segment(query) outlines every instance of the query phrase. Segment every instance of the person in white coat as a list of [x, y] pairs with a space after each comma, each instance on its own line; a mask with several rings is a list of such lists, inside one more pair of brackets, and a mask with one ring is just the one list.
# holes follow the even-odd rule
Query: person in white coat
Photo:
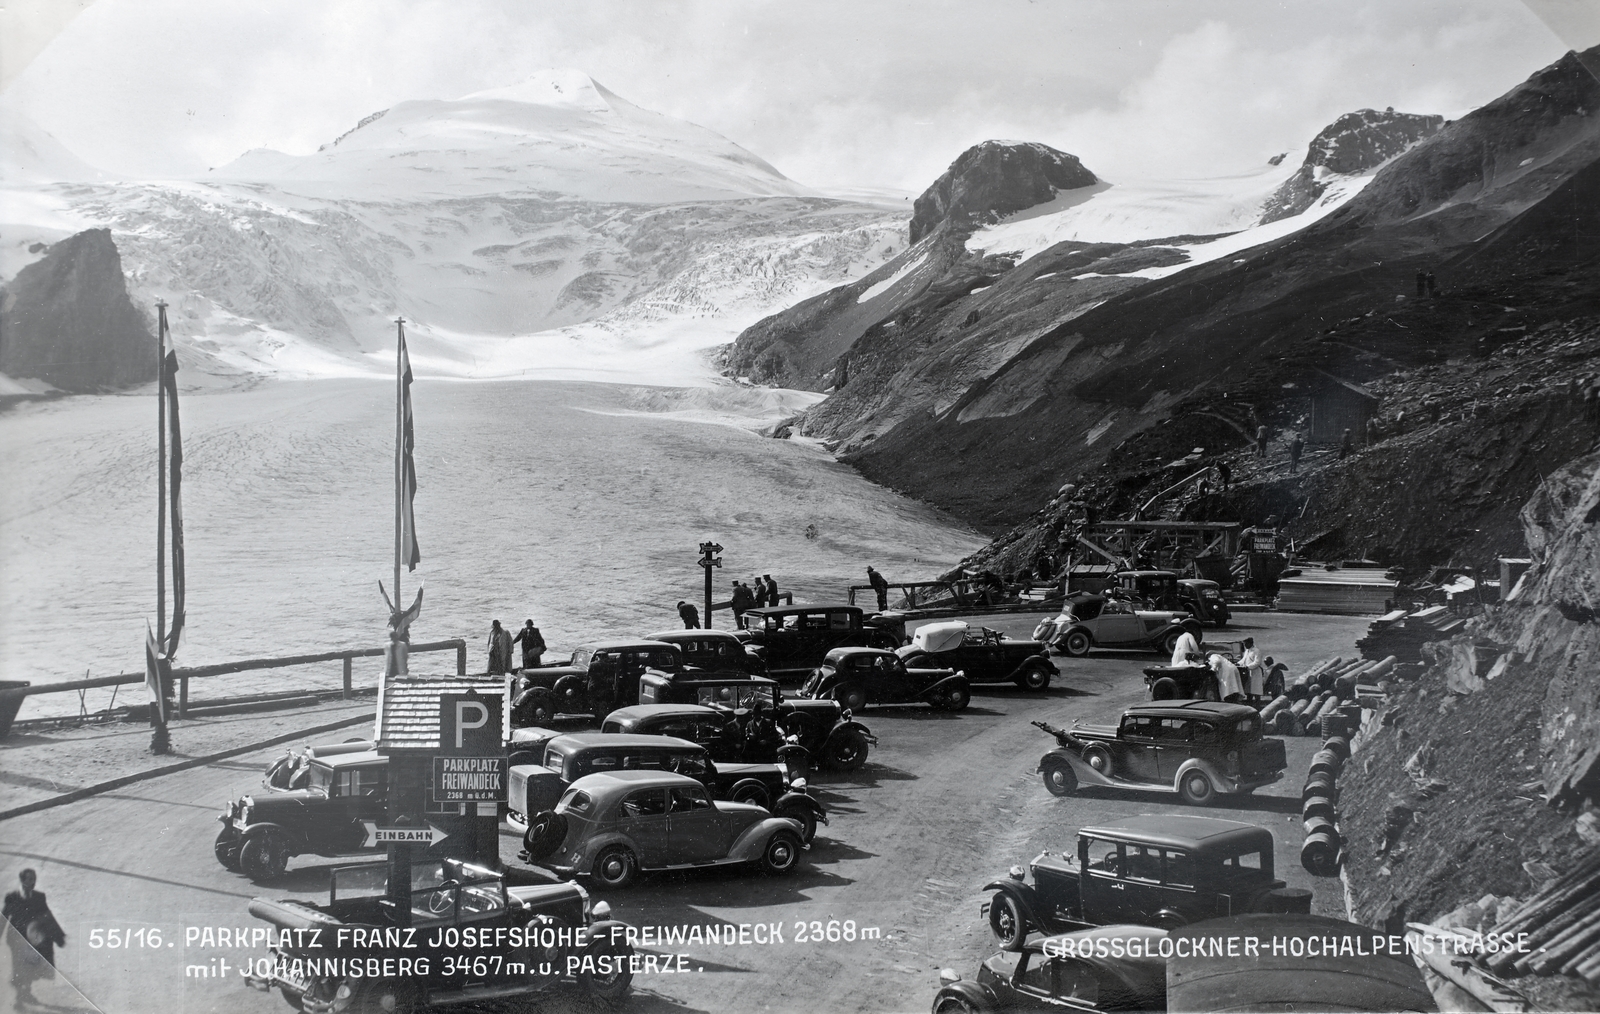
[[1242, 698], [1244, 692], [1240, 677], [1239, 669], [1223, 655], [1214, 653], [1208, 657], [1208, 663], [1217, 680], [1220, 698], [1225, 702]]
[[1175, 644], [1170, 664], [1175, 667], [1188, 664], [1190, 655], [1197, 656], [1201, 654], [1200, 646], [1191, 632], [1185, 630]]
[[1266, 667], [1257, 651], [1252, 638], [1245, 638], [1241, 645], [1243, 649], [1237, 666], [1244, 675], [1247, 692], [1252, 696], [1263, 696], [1265, 692]]

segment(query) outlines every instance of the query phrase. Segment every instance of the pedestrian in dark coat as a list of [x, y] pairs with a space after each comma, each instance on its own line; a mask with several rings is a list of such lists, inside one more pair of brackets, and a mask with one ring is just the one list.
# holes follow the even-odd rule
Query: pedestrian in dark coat
[[769, 605], [767, 587], [764, 580], [760, 578], [756, 578], [754, 582], [754, 604], [756, 608], [761, 608]]
[[1342, 438], [1338, 454], [1339, 459], [1344, 460], [1353, 450], [1353, 435], [1351, 429], [1347, 428], [1343, 431]]
[[762, 579], [765, 583], [767, 594], [768, 605], [775, 607], [780, 605], [779, 593], [777, 584], [770, 574], [765, 574]]
[[870, 565], [866, 568], [869, 582], [876, 595], [879, 612], [886, 611], [888, 607], [887, 600], [889, 585], [887, 580]]
[[492, 624], [488, 640], [488, 675], [504, 675], [510, 670], [512, 654], [512, 637], [502, 626], [499, 620], [495, 619]]
[[1256, 434], [1256, 453], [1258, 458], [1264, 458], [1267, 456], [1268, 434], [1268, 429], [1266, 425], [1262, 424], [1257, 427]]
[[54, 948], [65, 945], [65, 935], [50, 910], [44, 893], [35, 890], [37, 875], [33, 869], [24, 869], [19, 876], [21, 890], [7, 893], [3, 905], [3, 913], [12, 966], [11, 983], [15, 991], [17, 1009], [40, 1005], [32, 994], [33, 981], [54, 979]]
[[1289, 470], [1289, 474], [1296, 474], [1299, 460], [1303, 451], [1304, 445], [1303, 437], [1296, 431], [1291, 442], [1289, 448], [1290, 465]]
[[681, 599], [677, 604], [678, 613], [684, 624], [685, 629], [700, 629], [698, 612], [695, 606]]
[[741, 626], [741, 620], [743, 613], [755, 606], [755, 598], [750, 588], [739, 581], [734, 581], [730, 604], [736, 627]]
[[1231, 469], [1227, 463], [1219, 460], [1215, 465], [1221, 492], [1227, 492], [1231, 479]]
[[513, 640], [513, 644], [521, 644], [523, 668], [534, 668], [539, 666], [542, 660], [541, 656], [546, 649], [546, 644], [539, 629], [534, 625], [534, 621], [529, 617], [524, 627]]

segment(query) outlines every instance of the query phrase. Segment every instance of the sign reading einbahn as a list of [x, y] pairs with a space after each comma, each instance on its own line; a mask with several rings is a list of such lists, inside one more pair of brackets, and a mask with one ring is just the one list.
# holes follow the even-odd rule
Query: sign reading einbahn
[[503, 699], [498, 696], [471, 694], [441, 694], [440, 699], [440, 748], [433, 761], [432, 795], [435, 803], [497, 803], [507, 799], [507, 760], [501, 740]]

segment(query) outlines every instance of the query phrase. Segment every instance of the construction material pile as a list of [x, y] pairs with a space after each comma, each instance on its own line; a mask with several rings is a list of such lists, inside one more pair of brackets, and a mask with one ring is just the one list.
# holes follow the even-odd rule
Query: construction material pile
[[1361, 707], [1376, 708], [1384, 702], [1391, 686], [1387, 680], [1397, 664], [1397, 658], [1392, 655], [1380, 660], [1356, 659], [1347, 662], [1337, 657], [1318, 663], [1288, 684], [1284, 693], [1262, 708], [1261, 715], [1266, 731], [1287, 736], [1320, 735], [1325, 737], [1351, 734], [1359, 722]]
[[1578, 975], [1593, 985], [1600, 985], [1600, 850], [1595, 850], [1565, 875], [1559, 877], [1498, 923], [1494, 930], [1508, 940], [1526, 932], [1528, 948], [1507, 950], [1490, 956], [1486, 963], [1490, 971], [1500, 975], [1553, 974]]
[[1415, 663], [1422, 659], [1421, 651], [1424, 644], [1454, 636], [1465, 624], [1468, 618], [1452, 613], [1445, 605], [1435, 605], [1415, 611], [1394, 610], [1373, 621], [1368, 628], [1367, 636], [1356, 642], [1364, 658], [1376, 660], [1391, 656], [1404, 663]]
[[1338, 825], [1337, 801], [1338, 795], [1337, 779], [1351, 753], [1350, 739], [1341, 735], [1332, 735], [1325, 740], [1323, 748], [1312, 757], [1307, 780], [1302, 791], [1302, 818], [1305, 835], [1301, 853], [1302, 866], [1315, 876], [1336, 876], [1344, 858], [1344, 840]]

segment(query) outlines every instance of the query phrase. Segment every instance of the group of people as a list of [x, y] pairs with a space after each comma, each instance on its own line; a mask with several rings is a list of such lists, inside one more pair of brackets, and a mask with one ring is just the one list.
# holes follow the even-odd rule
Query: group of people
[[1196, 664], [1203, 664], [1210, 668], [1218, 682], [1218, 695], [1222, 701], [1241, 702], [1247, 697], [1260, 697], [1266, 695], [1269, 664], [1257, 651], [1253, 638], [1247, 637], [1241, 643], [1241, 653], [1236, 663], [1219, 652], [1203, 653], [1194, 635], [1185, 631], [1175, 644], [1170, 663], [1174, 667]]
[[[754, 588], [748, 583], [737, 580], [732, 581], [731, 598], [726, 602], [713, 604], [712, 608], [728, 608], [732, 611], [735, 627], [740, 626], [743, 614], [751, 609], [779, 605], [782, 600], [775, 579], [769, 574], [764, 574], [753, 580]], [[698, 609], [686, 600], [678, 600], [677, 609], [685, 629], [700, 629], [701, 623]]]
[[513, 671], [513, 650], [516, 645], [521, 645], [522, 663], [521, 668], [533, 668], [541, 665], [546, 642], [530, 617], [514, 637], [503, 627], [498, 619], [493, 620], [488, 640], [488, 674], [493, 675], [503, 675]]

